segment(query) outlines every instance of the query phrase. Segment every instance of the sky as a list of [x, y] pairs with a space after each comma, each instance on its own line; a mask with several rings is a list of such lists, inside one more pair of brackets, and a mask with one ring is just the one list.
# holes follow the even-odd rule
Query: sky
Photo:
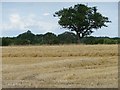
[[101, 36], [114, 37], [118, 37], [118, 3], [116, 2], [2, 2], [1, 4], [0, 2], [0, 6], [2, 6], [2, 11], [0, 8], [0, 12], [2, 12], [2, 22], [0, 22], [0, 30], [2, 31], [2, 35], [1, 33], [0, 37], [14, 37], [22, 33], [28, 31], [26, 30], [30, 30], [35, 34], [44, 34], [47, 32], [52, 32], [58, 35], [66, 31], [70, 31], [68, 29], [64, 29], [58, 24], [58, 20], [60, 20], [56, 17], [53, 17], [53, 14], [61, 9], [66, 8], [70, 8], [68, 7], [73, 6], [76, 4], [86, 4], [91, 7], [96, 6], [97, 6], [98, 12], [100, 12], [103, 16], [107, 16], [112, 23], [107, 24], [108, 26], [109, 27], [104, 27], [95, 31], [91, 36]]

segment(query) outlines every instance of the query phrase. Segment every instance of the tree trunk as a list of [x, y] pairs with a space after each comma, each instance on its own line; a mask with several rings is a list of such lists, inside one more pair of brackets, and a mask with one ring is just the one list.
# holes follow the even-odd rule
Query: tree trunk
[[76, 31], [77, 37], [77, 43], [80, 44], [81, 43], [80, 40], [80, 34], [77, 32]]

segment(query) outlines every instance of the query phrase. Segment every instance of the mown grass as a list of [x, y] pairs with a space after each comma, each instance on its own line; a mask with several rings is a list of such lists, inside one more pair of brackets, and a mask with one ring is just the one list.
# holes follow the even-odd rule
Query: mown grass
[[62, 45], [58, 46], [29, 46], [13, 47], [15, 46], [11, 47], [13, 46], [7, 47], [3, 47], [3, 55], [1, 56], [6, 57], [62, 57], [83, 56], [93, 57], [93, 56], [97, 57], [95, 56], [117, 56], [118, 54], [117, 45]]
[[52, 88], [50, 87], [63, 88], [67, 87], [76, 88], [95, 88], [93, 87], [99, 88], [103, 87], [104, 88], [108, 88], [118, 87], [118, 67], [117, 69], [118, 61], [118, 46], [116, 45], [57, 45], [51, 46], [47, 45], [45, 46], [14, 46], [2, 47], [2, 53], [3, 61], [2, 59], [3, 67], [3, 87], [21, 87], [19, 88], [25, 87], [29, 88], [28, 87], [32, 88], [34, 87], [39, 88], [37, 87], [43, 88], [47, 87]]

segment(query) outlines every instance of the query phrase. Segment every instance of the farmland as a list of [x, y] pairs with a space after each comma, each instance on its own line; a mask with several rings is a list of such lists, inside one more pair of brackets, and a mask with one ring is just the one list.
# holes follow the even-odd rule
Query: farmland
[[43, 45], [39, 46], [12, 46], [2, 47], [2, 70], [3, 68], [2, 76], [3, 82], [2, 81], [3, 88], [5, 87], [9, 88], [7, 87], [30, 88], [42, 88], [46, 87], [51, 88], [51, 87], [58, 88], [89, 88], [97, 88], [101, 87], [105, 88], [110, 87], [118, 87], [118, 46], [116, 45], [50, 45]]

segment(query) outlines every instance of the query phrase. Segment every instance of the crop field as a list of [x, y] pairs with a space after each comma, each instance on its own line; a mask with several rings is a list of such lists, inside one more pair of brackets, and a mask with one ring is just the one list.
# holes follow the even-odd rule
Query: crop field
[[16, 88], [14, 87], [21, 88], [72, 88], [117, 88], [118, 86], [118, 45], [50, 45], [43, 45], [41, 46], [12, 46], [2, 47], [2, 87], [5, 88]]

